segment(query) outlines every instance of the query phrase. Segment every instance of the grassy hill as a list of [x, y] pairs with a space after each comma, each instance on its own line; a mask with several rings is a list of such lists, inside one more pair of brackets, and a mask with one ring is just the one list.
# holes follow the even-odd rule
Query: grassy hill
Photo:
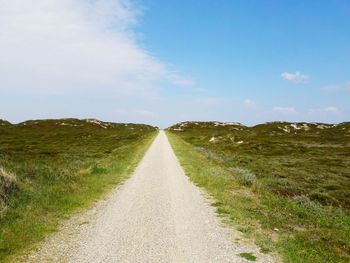
[[94, 119], [81, 120], [77, 119], [60, 119], [56, 120], [31, 120], [14, 125], [6, 121], [0, 120], [0, 261], [7, 259], [9, 255], [13, 255], [28, 247], [33, 243], [42, 239], [46, 234], [55, 230], [60, 220], [78, 210], [86, 207], [105, 193], [129, 175], [142, 156], [157, 131], [155, 127], [138, 124], [119, 124], [99, 121]]
[[168, 128], [168, 133], [175, 150], [187, 173], [193, 181], [209, 190], [216, 198], [219, 212], [225, 215], [244, 232], [255, 238], [264, 250], [279, 251], [287, 262], [350, 262], [350, 123], [331, 124], [274, 122], [248, 127], [238, 123], [204, 122], [183, 122]]

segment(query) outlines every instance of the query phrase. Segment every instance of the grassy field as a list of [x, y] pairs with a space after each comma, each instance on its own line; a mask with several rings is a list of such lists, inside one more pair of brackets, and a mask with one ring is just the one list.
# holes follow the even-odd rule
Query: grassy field
[[215, 198], [218, 212], [238, 229], [255, 240], [264, 252], [278, 252], [286, 262], [350, 262], [350, 122], [337, 125], [277, 122], [248, 127], [236, 123], [202, 122], [187, 122], [174, 125], [168, 129], [168, 134], [175, 151], [187, 174], [196, 184], [207, 189]]
[[73, 213], [85, 209], [128, 176], [134, 169], [153, 139], [157, 132], [156, 128], [146, 125], [106, 123], [95, 120], [62, 119], [57, 120], [29, 121], [15, 125], [9, 123], [5, 121], [0, 121], [0, 261], [6, 261], [15, 255], [28, 249], [38, 241], [42, 240], [47, 234], [56, 230], [59, 222]]

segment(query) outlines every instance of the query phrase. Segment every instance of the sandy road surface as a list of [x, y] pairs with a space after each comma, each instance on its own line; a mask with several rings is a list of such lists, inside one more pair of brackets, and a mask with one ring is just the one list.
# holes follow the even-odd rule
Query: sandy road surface
[[239, 237], [239, 233], [222, 226], [208, 200], [203, 195], [200, 189], [195, 186], [188, 180], [178, 162], [164, 133], [161, 131], [132, 176], [127, 181], [104, 200], [98, 202], [94, 208], [84, 214], [76, 216], [66, 222], [60, 231], [47, 239], [40, 248], [24, 258], [25, 261], [40, 262], [201, 262], [248, 262], [236, 254], [243, 252], [251, 252], [258, 257], [256, 262], [274, 262], [270, 256], [258, 252], [258, 248], [248, 242], [238, 243], [233, 241]]

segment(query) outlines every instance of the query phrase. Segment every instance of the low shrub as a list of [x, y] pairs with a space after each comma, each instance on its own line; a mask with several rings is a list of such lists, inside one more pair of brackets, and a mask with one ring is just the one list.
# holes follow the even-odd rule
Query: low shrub
[[323, 205], [338, 205], [339, 203], [335, 198], [331, 197], [328, 193], [322, 192], [318, 190], [316, 190], [312, 192], [311, 191], [310, 198], [312, 201], [316, 201]]
[[237, 179], [238, 182], [242, 185], [248, 186], [252, 186], [256, 181], [256, 176], [252, 172], [247, 169], [240, 168], [234, 167], [236, 168], [231, 168], [231, 170], [234, 174], [234, 175]]

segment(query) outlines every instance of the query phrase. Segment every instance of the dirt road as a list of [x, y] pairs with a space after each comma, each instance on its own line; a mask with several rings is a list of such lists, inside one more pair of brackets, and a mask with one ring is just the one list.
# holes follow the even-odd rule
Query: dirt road
[[270, 256], [259, 253], [257, 247], [248, 242], [234, 242], [240, 237], [239, 233], [222, 226], [214, 211], [200, 189], [191, 183], [185, 175], [174, 154], [164, 132], [161, 131], [132, 176], [106, 199], [97, 203], [94, 208], [82, 215], [78, 215], [69, 220], [58, 233], [48, 238], [39, 249], [26, 257], [24, 261], [41, 262], [185, 262], [248, 262], [237, 254], [244, 252], [250, 252], [257, 256], [257, 262], [274, 262]]

